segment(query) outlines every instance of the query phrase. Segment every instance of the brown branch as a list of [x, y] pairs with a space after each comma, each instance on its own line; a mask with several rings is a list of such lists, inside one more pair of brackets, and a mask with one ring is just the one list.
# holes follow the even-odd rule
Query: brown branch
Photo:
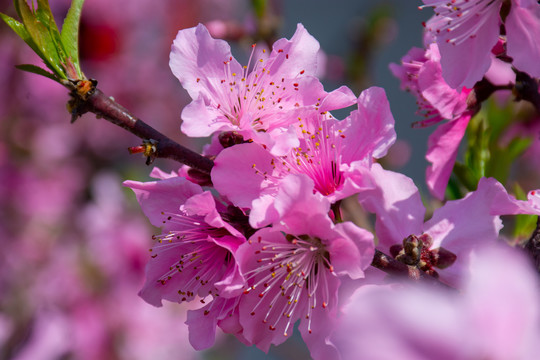
[[516, 100], [523, 100], [528, 101], [533, 104], [537, 112], [540, 113], [540, 96], [538, 83], [536, 79], [531, 77], [526, 73], [520, 71], [514, 70], [516, 74], [516, 78], [515, 93]]
[[[81, 80], [74, 84], [65, 85], [72, 90], [71, 95], [73, 98], [70, 103], [74, 119], [87, 112], [92, 112], [97, 116], [125, 129], [133, 134], [146, 141], [152, 141], [152, 153], [151, 158], [167, 158], [172, 159], [205, 173], [209, 174], [213, 166], [213, 161], [183, 146], [169, 138], [141, 120], [129, 113], [129, 111], [98, 89], [93, 87], [88, 89], [88, 80]], [[86, 82], [85, 85], [78, 85], [82, 82]], [[93, 85], [97, 82], [93, 81]]]
[[494, 92], [501, 90], [511, 90], [515, 97], [515, 101], [519, 101], [522, 100], [530, 102], [535, 108], [538, 113], [540, 113], [540, 97], [538, 80], [530, 76], [526, 73], [513, 69], [516, 74], [516, 79], [515, 84], [510, 83], [505, 85], [493, 85], [488, 79], [484, 78], [480, 81], [476, 83], [473, 89], [469, 94], [467, 101], [468, 109], [476, 113], [480, 110], [480, 105], [490, 97]]
[[389, 256], [378, 250], [375, 250], [375, 254], [373, 259], [371, 265], [381, 270], [389, 275], [402, 278], [409, 278], [416, 281], [423, 282], [433, 285], [447, 287], [447, 285], [442, 283], [436, 278], [427, 274], [423, 271], [413, 266], [409, 266]]

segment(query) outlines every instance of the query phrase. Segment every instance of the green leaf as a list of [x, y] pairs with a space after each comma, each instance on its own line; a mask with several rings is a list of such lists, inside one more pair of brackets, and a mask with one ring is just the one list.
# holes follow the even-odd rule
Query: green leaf
[[43, 24], [47, 28], [53, 27], [58, 32], [56, 24], [48, 3], [48, 1], [44, 0], [37, 0], [38, 7], [33, 12], [35, 19]]
[[39, 49], [28, 32], [23, 24], [15, 19], [14, 19], [7, 15], [0, 13], [0, 16], [9, 27], [31, 47], [33, 51], [37, 53], [41, 57], [43, 57]]
[[62, 26], [61, 35], [61, 40], [68, 57], [74, 65], [78, 75], [78, 78], [85, 78], [80, 68], [78, 49], [79, 46], [78, 41], [79, 25], [82, 7], [85, 0], [72, 0], [72, 3]]
[[[62, 63], [62, 58], [60, 57], [61, 49], [58, 49], [54, 39], [55, 37], [54, 32], [59, 33], [53, 20], [51, 24], [51, 21], [46, 14], [46, 9], [38, 10], [34, 14], [25, 0], [16, 0], [15, 3], [16, 8], [30, 36], [40, 51], [38, 53], [48, 68], [60, 78], [67, 79]], [[38, 12], [39, 13], [40, 21], [37, 17]]]
[[467, 130], [468, 142], [468, 147], [465, 156], [465, 163], [472, 172], [475, 177], [477, 182], [483, 177], [485, 176], [487, 163], [490, 158], [490, 152], [489, 145], [490, 135], [489, 126], [483, 116], [475, 116], [470, 122]]
[[498, 141], [510, 124], [511, 125], [515, 120], [515, 102], [509, 102], [503, 107], [496, 101], [492, 98], [491, 98], [483, 104], [483, 110], [485, 118], [489, 119], [490, 126], [492, 135], [492, 142]]
[[489, 161], [485, 176], [494, 177], [502, 183], [506, 183], [509, 176], [512, 165], [518, 157], [528, 149], [533, 140], [532, 136], [523, 138], [519, 137], [514, 138], [506, 147], [502, 147], [497, 143], [493, 143], [491, 147], [491, 152], [493, 156], [492, 161]]
[[[513, 233], [513, 237], [520, 239], [525, 239], [529, 238], [535, 229], [538, 216], [536, 215], [515, 215], [515, 224]], [[521, 187], [516, 183], [514, 186], [514, 191], [516, 199], [521, 200], [526, 200], [527, 196]]]
[[462, 185], [466, 187], [468, 191], [472, 191], [476, 190], [479, 179], [476, 175], [471, 169], [470, 167], [462, 163], [456, 161], [455, 166], [454, 164], [453, 172]]
[[463, 196], [460, 186], [460, 184], [454, 176], [455, 176], [457, 175], [453, 174], [455, 175], [449, 179], [449, 181], [447, 187], [445, 191], [445, 196], [446, 200], [455, 200], [463, 198], [464, 194]]
[[62, 65], [65, 65], [65, 63], [67, 59], [66, 51], [65, 50], [61, 39], [60, 34], [57, 29], [55, 24], [50, 23], [49, 22], [48, 27], [50, 38], [55, 48], [60, 59], [63, 60]]
[[[56, 80], [69, 79], [85, 79], [80, 68], [78, 56], [78, 29], [81, 11], [84, 0], [74, 0], [66, 17], [62, 34], [59, 31], [49, 5], [49, 0], [31, 0], [31, 8], [26, 0], [14, 0], [14, 4], [21, 21], [20, 22], [4, 14], [0, 14], [3, 20], [40, 56], [44, 63], [53, 73]], [[35, 72], [44, 75], [41, 71], [34, 69], [28, 71]]]
[[489, 99], [484, 105], [482, 111], [486, 119], [489, 119], [490, 135], [489, 145], [490, 157], [487, 163], [485, 176], [494, 177], [499, 181], [504, 184], [510, 176], [512, 166], [516, 158], [520, 156], [529, 146], [532, 140], [532, 136], [517, 136], [512, 139], [508, 137], [508, 129], [521, 120], [516, 112], [515, 103], [511, 102], [502, 107], [498, 102], [493, 99]]
[[55, 21], [49, 5], [48, 0], [37, 0], [38, 6], [37, 10], [34, 12], [37, 20], [44, 24], [45, 28], [47, 28], [49, 37], [52, 42], [60, 60], [64, 60], [64, 63], [67, 58], [66, 54], [57, 25]]
[[266, 12], [267, 6], [267, 0], [252, 0], [252, 5], [257, 18], [262, 19], [264, 16]]
[[32, 73], [44, 76], [57, 82], [61, 83], [57, 77], [54, 74], [47, 71], [46, 70], [34, 65], [30, 64], [23, 64], [14, 66], [18, 69]]

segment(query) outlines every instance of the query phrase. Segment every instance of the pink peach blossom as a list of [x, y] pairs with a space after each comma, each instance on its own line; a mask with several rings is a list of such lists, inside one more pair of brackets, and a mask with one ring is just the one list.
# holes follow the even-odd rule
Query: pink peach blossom
[[463, 199], [446, 202], [444, 206], [436, 210], [430, 219], [424, 222], [425, 210], [418, 191], [412, 180], [401, 174], [384, 170], [376, 164], [370, 173], [375, 189], [363, 192], [359, 196], [361, 204], [369, 211], [376, 214], [376, 233], [379, 240], [378, 248], [388, 254], [394, 246], [398, 246], [411, 235], [423, 242], [422, 269], [436, 276], [445, 283], [454, 287], [467, 272], [466, 264], [479, 247], [496, 243], [503, 223], [494, 210], [505, 197], [506, 191], [502, 185], [493, 178], [480, 180], [477, 190], [466, 195]]
[[194, 137], [208, 136], [216, 132], [227, 131], [236, 131], [246, 139], [254, 139], [272, 147], [277, 143], [288, 148], [296, 143], [294, 135], [289, 129], [292, 118], [286, 114], [302, 106], [313, 106], [322, 111], [330, 110], [350, 105], [354, 102], [354, 96], [348, 88], [343, 87], [327, 95], [316, 76], [319, 43], [299, 24], [295, 33], [291, 40], [281, 39], [274, 44], [272, 51], [268, 54], [265, 48], [257, 51], [255, 44], [247, 66], [242, 66], [232, 57], [229, 45], [225, 41], [212, 38], [204, 25], [200, 24], [196, 27], [179, 31], [173, 44], [170, 60], [171, 69], [193, 100], [182, 112], [182, 130], [186, 135]]
[[255, 227], [263, 226], [277, 220], [273, 199], [278, 190], [282, 180], [289, 174], [305, 174], [313, 180], [315, 190], [334, 202], [361, 191], [364, 187], [362, 179], [358, 174], [358, 168], [370, 168], [374, 159], [383, 157], [395, 140], [394, 122], [384, 90], [375, 87], [363, 91], [358, 100], [358, 109], [353, 111], [344, 121], [338, 121], [329, 115], [310, 110], [299, 111], [295, 115], [297, 122], [297, 132], [300, 143], [285, 155], [276, 156], [257, 143], [240, 144], [224, 150], [217, 156], [212, 173], [212, 181], [216, 189], [238, 206], [252, 209], [249, 222]]
[[428, 188], [435, 197], [442, 200], [456, 159], [459, 145], [473, 113], [468, 108], [467, 98], [472, 90], [464, 87], [458, 91], [450, 87], [442, 76], [441, 59], [437, 44], [430, 44], [426, 50], [413, 48], [402, 59], [402, 65], [390, 64], [390, 69], [397, 78], [401, 80], [402, 89], [409, 91], [416, 97], [419, 108], [417, 113], [426, 118], [412, 125], [416, 127], [422, 127], [437, 124], [446, 119], [451, 121], [441, 124], [429, 138], [426, 158], [431, 164], [426, 171], [426, 177]]
[[281, 222], [270, 228], [259, 229], [239, 250], [238, 255], [242, 271], [246, 278], [247, 286], [239, 302], [239, 317], [244, 339], [265, 351], [273, 344], [278, 345], [289, 337], [296, 322], [300, 320], [299, 330], [314, 359], [336, 358], [335, 350], [328, 338], [334, 323], [339, 300], [337, 294], [341, 277], [356, 279], [364, 277], [364, 270], [370, 265], [373, 255], [373, 238], [371, 234], [349, 222], [334, 225], [327, 214], [330, 204], [321, 194], [313, 193], [313, 181], [305, 175], [290, 175], [283, 181], [286, 185], [276, 198], [276, 208], [281, 209]]
[[223, 204], [216, 202], [210, 192], [203, 192], [200, 187], [183, 178], [172, 177], [167, 179], [145, 183], [128, 181], [124, 184], [133, 189], [144, 212], [154, 225], [162, 227], [162, 234], [155, 236], [156, 243], [151, 250], [152, 255], [147, 267], [147, 279], [140, 294], [146, 301], [156, 306], [161, 306], [161, 299], [178, 302], [191, 301], [197, 296], [204, 298], [209, 295], [226, 295], [235, 289], [243, 287], [243, 279], [234, 260], [234, 255], [239, 245], [245, 241], [244, 235], [222, 219], [219, 209], [224, 213], [227, 211]]
[[460, 0], [447, 1], [435, 0], [423, 0], [425, 6], [434, 7], [435, 15], [426, 23], [426, 29], [436, 40], [441, 52], [442, 74], [446, 81], [452, 88], [459, 89], [464, 86], [471, 89], [476, 82], [480, 81], [489, 68], [492, 60], [491, 50], [498, 43], [501, 24], [506, 28], [507, 54], [513, 59], [512, 64], [518, 69], [528, 73], [533, 77], [540, 77], [540, 70], [536, 59], [540, 58], [540, 47], [537, 40], [540, 36], [540, 5], [535, 0], [482, 0], [478, 1]]

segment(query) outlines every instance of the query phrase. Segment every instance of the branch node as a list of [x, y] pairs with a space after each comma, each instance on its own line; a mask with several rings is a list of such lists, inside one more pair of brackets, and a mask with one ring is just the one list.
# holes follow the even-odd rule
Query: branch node
[[516, 76], [516, 83], [513, 91], [516, 101], [523, 100], [527, 101], [533, 104], [537, 112], [540, 113], [540, 99], [539, 86], [538, 81], [526, 73], [514, 69]]
[[70, 94], [71, 97], [67, 104], [67, 108], [71, 115], [71, 123], [73, 123], [86, 112], [91, 111], [87, 104], [88, 99], [95, 93], [97, 84], [97, 80], [93, 79], [88, 80], [84, 79], [85, 80], [70, 80], [66, 82], [66, 86], [71, 89]]
[[[63, 82], [70, 91], [71, 98], [67, 105], [68, 109], [72, 116], [72, 122], [86, 112], [94, 113], [98, 118], [102, 118], [128, 131], [142, 139], [145, 139], [143, 144], [144, 150], [134, 152], [144, 152], [147, 157], [146, 165], [152, 164], [155, 158], [169, 158], [191, 167], [209, 175], [214, 164], [212, 160], [190, 150], [169, 138], [139, 119], [130, 114], [129, 111], [113, 100], [114, 98], [106, 95], [96, 87], [97, 80], [71, 80]], [[136, 146], [131, 149], [136, 150]]]
[[95, 93], [98, 82], [96, 79], [86, 79], [82, 80], [71, 80], [74, 86], [74, 90], [72, 90], [72, 95], [76, 95], [82, 99], [83, 101], [87, 101], [91, 95]]

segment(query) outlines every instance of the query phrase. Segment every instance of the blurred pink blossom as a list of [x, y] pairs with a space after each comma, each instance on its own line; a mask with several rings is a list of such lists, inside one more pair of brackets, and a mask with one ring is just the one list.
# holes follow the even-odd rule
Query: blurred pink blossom
[[426, 158], [431, 164], [426, 171], [426, 179], [430, 192], [437, 198], [442, 200], [457, 156], [459, 145], [473, 113], [469, 108], [468, 99], [471, 89], [463, 87], [459, 91], [450, 87], [442, 76], [438, 44], [430, 44], [426, 50], [413, 48], [402, 59], [401, 65], [390, 64], [390, 68], [394, 75], [401, 80], [401, 88], [411, 92], [417, 99], [417, 103], [419, 108], [417, 113], [424, 116], [425, 120], [414, 123], [413, 126], [422, 127], [437, 124], [446, 119], [451, 121], [441, 124], [429, 138]]
[[516, 250], [507, 247], [503, 248], [482, 248], [469, 262], [470, 274], [462, 284], [462, 292], [445, 291], [441, 289], [404, 286], [385, 287], [372, 285], [359, 288], [343, 311], [340, 325], [332, 338], [345, 360], [350, 359], [384, 360], [397, 358], [407, 360], [436, 359], [484, 359], [505, 360], [510, 359], [531, 360], [537, 358], [538, 342], [540, 338], [540, 298], [537, 275], [526, 258]]

